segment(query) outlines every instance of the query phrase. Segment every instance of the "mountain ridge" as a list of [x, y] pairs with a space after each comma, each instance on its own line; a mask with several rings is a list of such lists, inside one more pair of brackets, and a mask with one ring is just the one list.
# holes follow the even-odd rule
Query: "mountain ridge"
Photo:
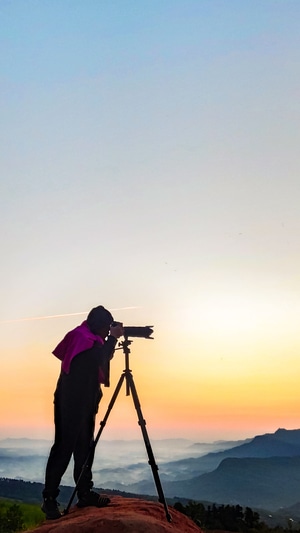
[[[283, 506], [287, 507], [297, 503], [300, 492], [300, 430], [285, 430], [280, 428], [273, 434], [265, 434], [254, 437], [252, 441], [222, 452], [211, 453], [197, 459], [193, 458], [166, 464], [169, 468], [177, 466], [181, 469], [181, 480], [169, 481], [167, 477], [163, 475], [165, 495], [169, 497], [179, 496], [200, 500], [204, 499], [221, 503], [248, 505], [252, 507], [274, 510]], [[123, 490], [153, 494], [153, 485], [149, 479], [128, 485], [123, 485]], [[191, 475], [191, 468], [201, 469], [195, 472]], [[281, 490], [284, 485], [284, 494]]]
[[[273, 433], [268, 433], [256, 436], [251, 440], [222, 451], [212, 452], [205, 455], [172, 461], [159, 462], [159, 473], [165, 495], [169, 498], [186, 498], [202, 501], [211, 501], [222, 504], [236, 504], [258, 508], [269, 509], [273, 511], [281, 507], [288, 508], [298, 503], [298, 493], [300, 501], [300, 429], [288, 430], [280, 428]], [[122, 466], [115, 468], [108, 466], [95, 470], [95, 479], [110, 479], [110, 483], [99, 485], [98, 480], [95, 485], [124, 493], [155, 496], [156, 490], [151, 471], [146, 463], [140, 463], [136, 457], [136, 462], [128, 466]], [[1, 475], [5, 469], [6, 460], [13, 459], [4, 454], [0, 457]], [[15, 460], [19, 472], [22, 463], [26, 463], [27, 458], [23, 457]], [[45, 458], [36, 456], [36, 463], [42, 473], [42, 464]]]

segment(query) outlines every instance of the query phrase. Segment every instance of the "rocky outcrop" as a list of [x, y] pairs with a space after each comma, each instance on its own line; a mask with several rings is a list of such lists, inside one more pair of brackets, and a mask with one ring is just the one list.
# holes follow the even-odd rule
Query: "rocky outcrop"
[[76, 507], [72, 507], [68, 514], [57, 520], [50, 521], [46, 521], [40, 526], [35, 529], [29, 533], [131, 533], [202, 533], [201, 529], [191, 520], [187, 517], [171, 507], [169, 509], [172, 521], [168, 523], [164, 507], [161, 503], [131, 498], [125, 498], [121, 496], [112, 496], [110, 505], [104, 508], [98, 508], [92, 507], [80, 509]]

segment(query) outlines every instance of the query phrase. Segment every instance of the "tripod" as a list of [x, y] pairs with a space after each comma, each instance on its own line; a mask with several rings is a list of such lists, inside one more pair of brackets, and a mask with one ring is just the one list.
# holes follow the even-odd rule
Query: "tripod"
[[100, 427], [96, 436], [92, 444], [88, 455], [84, 464], [80, 475], [64, 513], [67, 514], [70, 508], [76, 493], [81, 478], [91, 459], [93, 458], [95, 449], [117, 398], [123, 383], [126, 379], [126, 395], [129, 396], [131, 392], [136, 411], [138, 416], [138, 424], [140, 425], [147, 453], [154, 480], [159, 498], [159, 502], [163, 504], [167, 520], [171, 523], [171, 516], [169, 513], [162, 487], [158, 473], [158, 467], [156, 463], [146, 428], [146, 422], [143, 417], [141, 407], [133, 378], [132, 372], [129, 367], [129, 360], [130, 348], [131, 341], [125, 336], [125, 340], [119, 344], [123, 349], [125, 357], [125, 368], [122, 373], [116, 387], [109, 404], [105, 415], [103, 419], [100, 423]]

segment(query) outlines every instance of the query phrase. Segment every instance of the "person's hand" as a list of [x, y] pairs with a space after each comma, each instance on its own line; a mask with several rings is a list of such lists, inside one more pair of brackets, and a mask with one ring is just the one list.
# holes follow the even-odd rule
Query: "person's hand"
[[124, 328], [122, 323], [118, 323], [115, 325], [111, 325], [110, 330], [110, 335], [118, 339], [120, 337], [124, 335]]

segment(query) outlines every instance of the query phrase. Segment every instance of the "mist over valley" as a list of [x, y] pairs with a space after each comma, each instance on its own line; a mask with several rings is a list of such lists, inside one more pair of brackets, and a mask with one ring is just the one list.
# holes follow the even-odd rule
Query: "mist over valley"
[[[292, 430], [279, 429], [274, 433], [268, 433], [240, 441], [220, 441], [209, 443], [200, 443], [185, 439], [173, 439], [155, 440], [151, 443], [160, 478], [165, 496], [169, 498], [182, 498], [199, 501], [210, 501], [219, 504], [241, 505], [275, 512], [278, 508], [296, 506], [300, 501], [300, 429]], [[138, 440], [98, 440], [93, 469], [95, 487], [114, 490], [140, 495], [157, 496], [157, 492], [143, 439]], [[6, 478], [43, 483], [46, 463], [52, 442], [40, 440], [22, 439], [2, 439], [0, 443], [0, 478]], [[71, 463], [61, 483], [66, 486], [74, 486]]]

